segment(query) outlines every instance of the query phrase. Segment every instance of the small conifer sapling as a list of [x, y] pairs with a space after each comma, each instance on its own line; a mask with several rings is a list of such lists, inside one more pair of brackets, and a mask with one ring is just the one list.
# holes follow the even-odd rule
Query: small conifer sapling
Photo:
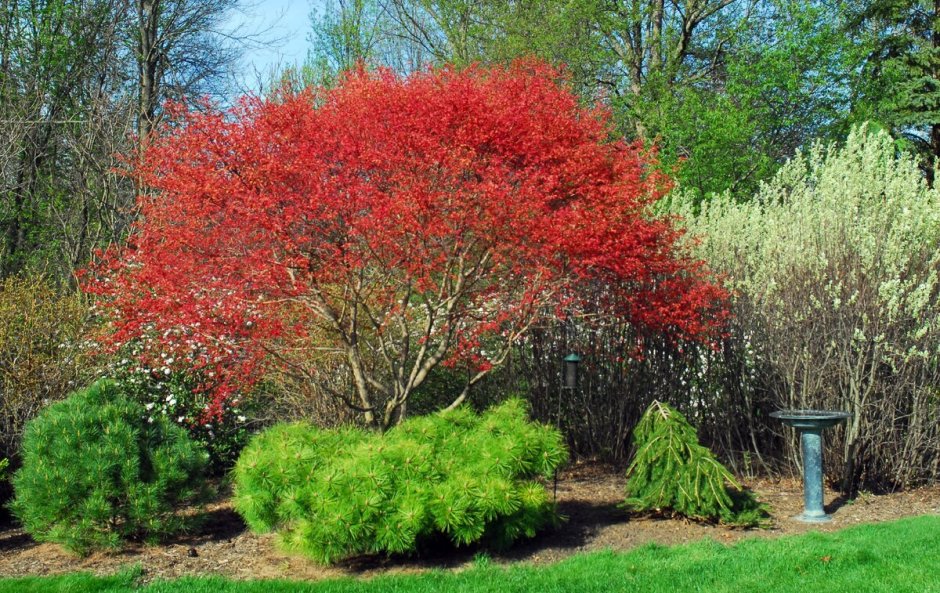
[[766, 507], [759, 503], [751, 492], [744, 490], [727, 468], [718, 461], [710, 450], [699, 443], [695, 429], [682, 414], [666, 404], [655, 400], [646, 411], [634, 431], [633, 436], [636, 454], [627, 471], [627, 492], [624, 507], [632, 511], [681, 515], [696, 520], [714, 521], [741, 526], [759, 526], [767, 520]]

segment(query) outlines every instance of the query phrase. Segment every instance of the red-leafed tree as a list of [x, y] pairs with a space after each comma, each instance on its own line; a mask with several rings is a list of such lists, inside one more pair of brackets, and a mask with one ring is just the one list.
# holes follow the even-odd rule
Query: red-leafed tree
[[594, 312], [624, 317], [649, 331], [665, 331], [680, 338], [707, 339], [723, 318], [722, 294], [698, 262], [685, 258], [675, 246], [680, 233], [669, 220], [654, 218], [648, 208], [668, 187], [641, 147], [612, 139], [606, 111], [582, 107], [554, 68], [526, 61], [505, 68], [442, 69], [401, 77], [389, 72], [351, 72], [334, 88], [244, 101], [231, 111], [178, 112], [177, 124], [153, 142], [134, 174], [151, 188], [140, 200], [140, 219], [126, 246], [109, 253], [87, 277], [86, 289], [100, 295], [100, 308], [111, 320], [111, 341], [147, 340], [215, 374], [218, 405], [237, 382], [250, 382], [264, 366], [302, 375], [364, 413], [367, 423], [386, 428], [404, 416], [409, 397], [437, 365], [457, 365], [466, 375], [465, 388], [451, 405], [457, 405], [540, 316], [578, 309], [579, 285], [603, 286], [603, 302], [591, 301]]

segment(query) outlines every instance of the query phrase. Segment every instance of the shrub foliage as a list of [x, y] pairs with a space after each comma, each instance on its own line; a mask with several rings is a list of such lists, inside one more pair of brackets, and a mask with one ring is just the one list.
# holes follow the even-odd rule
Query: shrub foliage
[[150, 416], [142, 405], [125, 397], [111, 381], [101, 381], [49, 407], [27, 425], [22, 450], [23, 464], [14, 477], [15, 498], [11, 507], [26, 531], [38, 540], [56, 542], [79, 554], [98, 548], [115, 548], [128, 538], [156, 539], [185, 529], [189, 520], [178, 512], [182, 505], [200, 500], [206, 491], [203, 475], [206, 463], [206, 454], [191, 441], [185, 431], [159, 415]]
[[[940, 408], [937, 404], [940, 369], [940, 191], [927, 185], [915, 159], [897, 150], [890, 136], [863, 128], [854, 129], [843, 146], [817, 144], [785, 165], [748, 203], [724, 195], [705, 205], [697, 216], [683, 206], [691, 232], [701, 238], [694, 248], [715, 268], [726, 274], [737, 300], [734, 305], [736, 320], [728, 347], [735, 347], [742, 371], [733, 382], [740, 385], [744, 398], [769, 394], [770, 408], [846, 409], [854, 415], [845, 428], [827, 432], [827, 467], [843, 468], [845, 489], [904, 487], [940, 479]], [[782, 439], [758, 439], [763, 453], [777, 454]], [[796, 439], [784, 440], [794, 463], [800, 458]], [[789, 434], [779, 424], [771, 420], [778, 433]]]
[[[627, 472], [627, 497], [624, 507], [638, 511], [669, 512], [700, 520], [717, 520], [727, 523], [751, 526], [759, 524], [765, 513], [750, 493], [742, 490], [732, 474], [717, 460], [709, 449], [699, 444], [695, 430], [682, 414], [666, 404], [654, 401], [644, 414], [634, 431], [634, 442], [637, 452]], [[728, 484], [735, 490], [728, 490]]]
[[358, 553], [405, 553], [417, 551], [422, 544], [442, 535], [458, 546], [478, 541], [504, 547], [519, 538], [531, 536], [555, 519], [554, 507], [538, 477], [549, 477], [568, 456], [559, 433], [554, 429], [528, 421], [526, 406], [518, 400], [511, 400], [478, 416], [464, 407], [437, 415], [411, 418], [383, 435], [356, 429], [320, 430], [303, 423], [279, 425], [257, 436], [244, 451], [235, 468], [235, 507], [254, 531], [279, 531], [284, 547], [326, 563]]
[[250, 438], [249, 421], [260, 402], [254, 390], [233, 395], [223, 407], [212, 410], [212, 395], [204, 387], [208, 382], [196, 365], [170, 368], [175, 361], [165, 356], [160, 365], [149, 366], [138, 357], [129, 353], [130, 357], [117, 360], [109, 366], [110, 375], [124, 394], [143, 405], [151, 416], [160, 415], [186, 430], [191, 438], [209, 454], [209, 469], [212, 475], [219, 475], [231, 470], [240, 452]]
[[80, 336], [85, 328], [86, 309], [80, 297], [62, 293], [48, 279], [38, 276], [17, 276], [0, 281], [0, 457], [8, 457], [15, 461], [19, 451], [19, 443], [25, 426], [48, 402], [60, 400], [74, 388], [87, 373], [88, 362], [80, 343]]

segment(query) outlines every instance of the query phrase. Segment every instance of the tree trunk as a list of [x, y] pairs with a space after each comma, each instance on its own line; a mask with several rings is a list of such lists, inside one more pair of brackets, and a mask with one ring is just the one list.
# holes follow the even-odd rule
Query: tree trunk
[[650, 71], [658, 71], [661, 67], [665, 60], [663, 53], [662, 42], [662, 28], [664, 16], [664, 0], [654, 0], [651, 18], [651, 32], [649, 44], [650, 48]]
[[[940, 52], [940, 21], [937, 20], [940, 15], [940, 0], [934, 0], [934, 8], [932, 16], [932, 30], [931, 43], [933, 50], [932, 73], [932, 78], [936, 81], [940, 80], [940, 65], [937, 57]], [[930, 139], [930, 149], [932, 161], [927, 168], [927, 178], [930, 188], [934, 186], [934, 180], [938, 160], [940, 157], [940, 122], [935, 122], [931, 124]]]
[[138, 53], [139, 85], [139, 105], [137, 117], [137, 130], [141, 155], [147, 147], [155, 124], [155, 116], [159, 94], [157, 75], [158, 64], [161, 58], [157, 43], [158, 30], [159, 24], [160, 0], [137, 0], [138, 14], [139, 40]]

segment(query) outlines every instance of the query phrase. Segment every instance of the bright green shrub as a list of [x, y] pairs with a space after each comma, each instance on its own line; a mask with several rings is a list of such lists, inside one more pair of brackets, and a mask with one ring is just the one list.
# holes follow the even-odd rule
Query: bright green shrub
[[633, 438], [637, 453], [627, 471], [627, 498], [623, 506], [634, 511], [669, 512], [700, 520], [714, 520], [737, 525], [753, 526], [761, 523], [767, 514], [748, 491], [743, 491], [732, 475], [707, 448], [699, 444], [695, 430], [681, 414], [666, 404], [654, 401], [644, 414], [634, 431]]
[[57, 542], [80, 554], [96, 548], [115, 548], [128, 538], [156, 539], [185, 529], [190, 521], [179, 512], [183, 506], [200, 500], [207, 493], [203, 477], [207, 454], [190, 440], [184, 431], [160, 416], [150, 416], [142, 405], [125, 397], [112, 381], [101, 381], [49, 407], [27, 425], [22, 446], [22, 466], [13, 477], [15, 496], [11, 508], [26, 530], [37, 540]]
[[[853, 130], [843, 146], [816, 144], [790, 161], [747, 202], [721, 195], [703, 205], [697, 214], [691, 200], [675, 199], [672, 210], [685, 216], [696, 254], [724, 275], [735, 296], [733, 338], [741, 347], [740, 357], [748, 367], [740, 381], [729, 382], [749, 400], [768, 398], [768, 405], [747, 415], [787, 436], [785, 452], [798, 464], [799, 450], [796, 435], [765, 415], [775, 408], [845, 409], [854, 415], [845, 427], [828, 432], [825, 465], [833, 472], [843, 471], [844, 489], [903, 487], [940, 480], [940, 409], [937, 398], [940, 369], [940, 186], [929, 187], [915, 157], [899, 152], [891, 136], [862, 127]], [[781, 439], [757, 437], [758, 454], [768, 459], [779, 455]], [[704, 401], [720, 401], [722, 394], [703, 394]]]
[[356, 429], [320, 430], [305, 424], [278, 425], [255, 437], [243, 452], [235, 468], [235, 507], [254, 531], [278, 531], [285, 548], [327, 562], [358, 553], [401, 553], [417, 551], [421, 544], [441, 534], [457, 545], [481, 541], [502, 547], [522, 537], [530, 537], [555, 519], [554, 508], [538, 476], [549, 477], [568, 456], [560, 434], [554, 429], [527, 421], [527, 407], [519, 400], [511, 400], [478, 416], [466, 409], [410, 419], [383, 435]]
[[6, 458], [2, 458], [0, 461], [0, 482], [6, 481], [6, 470], [9, 464], [9, 460]]
[[295, 504], [299, 489], [308, 489], [315, 475], [337, 457], [348, 456], [352, 447], [369, 437], [365, 431], [351, 428], [332, 430], [322, 430], [305, 423], [278, 424], [255, 436], [243, 451], [235, 468], [235, 507], [253, 531], [267, 532], [292, 521], [295, 516], [303, 515], [304, 509]]

